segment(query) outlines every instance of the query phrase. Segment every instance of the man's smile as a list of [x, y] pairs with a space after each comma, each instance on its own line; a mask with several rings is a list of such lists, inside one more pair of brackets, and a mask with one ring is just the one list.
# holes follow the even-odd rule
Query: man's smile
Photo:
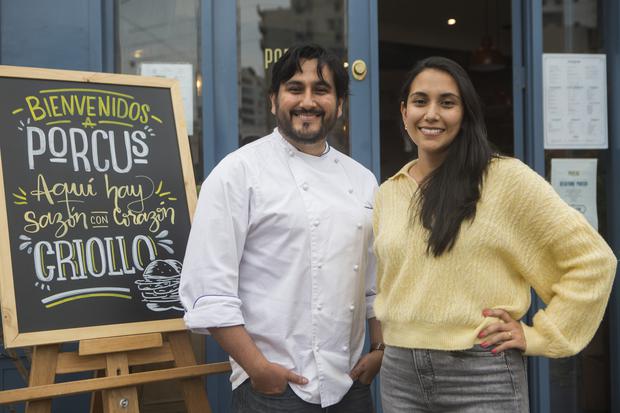
[[314, 110], [301, 109], [291, 110], [291, 118], [298, 118], [303, 121], [307, 122], [315, 120], [318, 118], [322, 118], [324, 114], [324, 111], [316, 109]]

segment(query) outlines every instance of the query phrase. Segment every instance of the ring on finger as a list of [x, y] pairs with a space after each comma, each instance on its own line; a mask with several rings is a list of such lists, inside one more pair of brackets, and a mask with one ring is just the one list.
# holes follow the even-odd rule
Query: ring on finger
[[513, 339], [513, 335], [511, 331], [507, 331], [508, 336], [508, 340], [512, 340]]

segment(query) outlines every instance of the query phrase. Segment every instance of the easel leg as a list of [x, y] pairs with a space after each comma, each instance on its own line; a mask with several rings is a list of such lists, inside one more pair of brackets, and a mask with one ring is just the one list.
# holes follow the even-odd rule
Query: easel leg
[[[193, 378], [181, 380], [181, 384], [188, 413], [212, 413], [208, 400], [206, 392], [202, 378]], [[175, 360], [175, 365], [178, 367], [196, 365], [196, 361], [190, 339], [189, 332], [185, 331], [168, 333], [167, 337]]]
[[[54, 383], [56, 374], [57, 360], [59, 349], [59, 345], [43, 345], [39, 346], [35, 346], [32, 358], [32, 362], [29, 382], [29, 386], [34, 386]], [[50, 398], [46, 400], [41, 400], [26, 403], [26, 413], [50, 413], [52, 401]]]
[[[103, 409], [105, 413], [139, 413], [138, 399], [136, 386], [121, 388], [103, 391]], [[106, 356], [106, 372], [108, 377], [111, 377], [129, 374], [129, 370], [127, 353], [111, 353]]]
[[102, 392], [100, 391], [94, 391], [96, 392], [92, 392], [90, 406], [90, 413], [103, 413], [103, 409]]
[[[91, 393], [90, 409], [90, 413], [103, 413], [103, 408], [102, 391], [95, 391]], [[102, 370], [96, 370], [93, 378], [101, 377], [105, 377], [105, 372]]]

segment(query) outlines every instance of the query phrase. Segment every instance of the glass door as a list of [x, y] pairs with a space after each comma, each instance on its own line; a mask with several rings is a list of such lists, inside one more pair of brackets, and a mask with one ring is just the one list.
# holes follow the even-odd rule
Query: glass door
[[237, 90], [239, 146], [270, 132], [275, 125], [266, 95], [269, 82], [270, 68], [290, 45], [301, 42], [315, 42], [334, 52], [342, 58], [351, 75], [351, 97], [345, 104], [344, 114], [329, 137], [330, 144], [342, 152], [350, 155], [378, 174], [378, 118], [377, 51], [377, 33], [376, 2], [367, 0], [354, 2], [343, 0], [237, 0], [237, 49], [238, 55]]
[[[611, 412], [611, 397], [610, 350], [609, 343], [610, 327], [609, 318], [607, 315], [589, 345], [576, 356], [549, 361], [551, 413], [564, 413]], [[604, 21], [602, 13], [602, 0], [583, 0], [576, 2], [542, 0], [543, 53], [598, 54], [605, 53], [603, 28], [600, 22]], [[549, 180], [552, 172], [552, 160], [563, 159], [594, 159], [597, 163], [597, 171], [596, 209], [598, 221], [598, 229], [602, 236], [608, 239], [609, 228], [607, 220], [607, 193], [605, 189], [610, 179], [608, 150], [578, 150], [544, 150], [546, 175]], [[585, 98], [579, 104], [587, 104]]]
[[[271, 113], [271, 106], [268, 96], [272, 66], [292, 44], [304, 42], [316, 43], [335, 53], [345, 61], [347, 60], [347, 38], [346, 34], [347, 20], [345, 0], [237, 0], [237, 48], [238, 52], [237, 87], [239, 147], [270, 133], [275, 126], [275, 119]], [[348, 112], [345, 107], [344, 112], [329, 137], [330, 144], [341, 152], [350, 153], [350, 146], [348, 132]]]

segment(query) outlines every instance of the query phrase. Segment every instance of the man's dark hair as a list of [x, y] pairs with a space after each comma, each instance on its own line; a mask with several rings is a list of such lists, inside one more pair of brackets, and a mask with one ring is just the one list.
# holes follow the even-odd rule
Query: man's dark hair
[[281, 84], [289, 80], [298, 72], [302, 71], [301, 66], [304, 60], [308, 60], [317, 59], [317, 74], [319, 78], [324, 81], [322, 71], [326, 65], [331, 71], [333, 75], [336, 93], [338, 99], [343, 99], [349, 94], [349, 77], [341, 59], [334, 54], [315, 44], [300, 44], [289, 48], [272, 67], [272, 72], [270, 94], [277, 95]]
[[426, 250], [437, 257], [453, 248], [463, 222], [474, 219], [483, 184], [483, 179], [491, 159], [497, 156], [487, 139], [487, 132], [480, 99], [466, 71], [457, 63], [447, 58], [434, 56], [419, 61], [409, 73], [401, 91], [400, 102], [406, 106], [412, 83], [421, 72], [428, 69], [441, 71], [451, 76], [457, 84], [461, 96], [463, 115], [460, 131], [447, 149], [446, 157], [441, 165], [430, 174], [420, 187], [420, 198], [413, 197], [411, 205], [411, 222], [420, 219], [423, 225], [430, 233]]

